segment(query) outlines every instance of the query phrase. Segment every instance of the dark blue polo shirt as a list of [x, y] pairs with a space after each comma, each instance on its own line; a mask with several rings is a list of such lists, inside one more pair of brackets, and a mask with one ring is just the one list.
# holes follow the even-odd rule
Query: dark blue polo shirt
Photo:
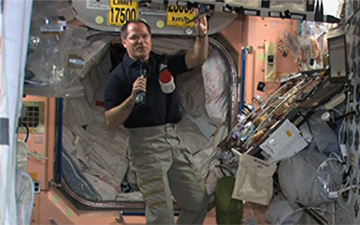
[[[180, 121], [182, 117], [182, 108], [178, 88], [176, 88], [174, 92], [167, 94], [163, 93], [160, 88], [159, 79], [159, 74], [160, 68], [165, 65], [172, 74], [176, 84], [176, 76], [187, 71], [188, 71], [185, 61], [185, 54], [175, 55], [171, 56], [167, 55], [161, 55], [151, 52], [148, 65], [147, 82], [147, 89], [145, 101], [145, 104], [136, 104], [127, 120], [124, 122], [124, 126], [128, 128], [144, 127], [160, 125], [168, 123], [176, 123]], [[132, 90], [132, 86], [134, 82], [140, 74], [139, 70], [140, 66], [140, 61], [134, 61], [126, 54], [125, 54], [122, 61], [111, 73], [105, 89], [105, 110], [108, 110], [122, 103], [127, 98], [130, 96]]]

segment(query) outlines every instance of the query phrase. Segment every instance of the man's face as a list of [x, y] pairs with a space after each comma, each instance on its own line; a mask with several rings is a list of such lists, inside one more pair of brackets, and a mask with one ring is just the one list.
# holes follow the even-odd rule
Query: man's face
[[151, 40], [151, 35], [148, 31], [146, 26], [142, 23], [130, 23], [127, 28], [128, 33], [127, 37], [122, 39], [123, 46], [126, 48], [129, 55], [133, 60], [147, 61], [148, 60], [152, 45]]

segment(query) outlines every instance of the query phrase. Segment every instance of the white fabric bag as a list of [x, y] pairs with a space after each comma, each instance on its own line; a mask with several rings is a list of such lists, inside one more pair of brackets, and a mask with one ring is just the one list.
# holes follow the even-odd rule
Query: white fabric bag
[[239, 164], [236, 175], [235, 186], [232, 194], [232, 198], [251, 202], [256, 203], [263, 205], [268, 205], [271, 199], [273, 192], [273, 179], [272, 177], [276, 169], [276, 164], [270, 164], [264, 161], [250, 155], [244, 154], [240, 155]]

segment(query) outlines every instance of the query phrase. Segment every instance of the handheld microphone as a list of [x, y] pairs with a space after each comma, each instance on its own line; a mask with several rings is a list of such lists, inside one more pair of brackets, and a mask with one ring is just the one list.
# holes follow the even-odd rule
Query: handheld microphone
[[[145, 103], [146, 93], [141, 91], [137, 94], [136, 103], [140, 104], [144, 104]], [[146, 63], [143, 62], [140, 66], [140, 76], [145, 77], [146, 77], [147, 71], [147, 67]]]
[[172, 93], [175, 89], [175, 85], [173, 77], [171, 73], [168, 69], [165, 68], [165, 69], [160, 72], [159, 77], [159, 81], [161, 89], [164, 93], [168, 94]]

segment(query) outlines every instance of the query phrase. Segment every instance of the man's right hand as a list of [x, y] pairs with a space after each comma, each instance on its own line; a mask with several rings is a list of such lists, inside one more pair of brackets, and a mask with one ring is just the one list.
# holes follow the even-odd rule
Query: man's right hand
[[139, 76], [135, 81], [133, 84], [131, 96], [132, 99], [136, 99], [138, 93], [141, 92], [146, 92], [146, 88], [147, 78], [145, 77]]

